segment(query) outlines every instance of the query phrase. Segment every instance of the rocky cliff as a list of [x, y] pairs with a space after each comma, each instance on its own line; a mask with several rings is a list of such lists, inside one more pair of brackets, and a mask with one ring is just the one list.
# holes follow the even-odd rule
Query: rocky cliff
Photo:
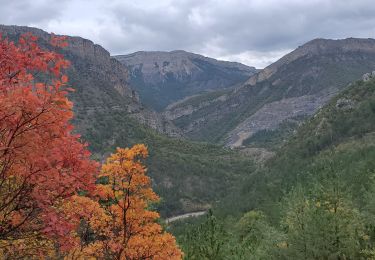
[[130, 82], [140, 94], [141, 101], [150, 106], [159, 110], [176, 101], [195, 94], [203, 92], [227, 88], [239, 83], [243, 82], [256, 72], [256, 69], [239, 63], [215, 60], [204, 56], [179, 50], [180, 51], [162, 52], [157, 51], [153, 52], [137, 52], [133, 54], [114, 56], [127, 67], [130, 73]]

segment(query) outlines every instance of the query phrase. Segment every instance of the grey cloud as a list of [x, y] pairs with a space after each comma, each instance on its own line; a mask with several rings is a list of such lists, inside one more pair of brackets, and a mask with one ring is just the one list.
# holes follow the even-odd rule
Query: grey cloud
[[[0, 23], [34, 25], [60, 33], [81, 35], [97, 42], [115, 54], [134, 52], [138, 50], [166, 50], [183, 49], [216, 57], [253, 61], [259, 60], [258, 66], [263, 66], [272, 59], [272, 55], [284, 53], [314, 38], [375, 37], [375, 6], [372, 0], [216, 0], [137, 0], [115, 0], [111, 1], [99, 0], [68, 0], [51, 2], [42, 0], [34, 1], [21, 0], [12, 2], [0, 0]], [[280, 58], [275, 56], [273, 60]]]
[[0, 23], [7, 24], [28, 25], [39, 24], [50, 20], [60, 16], [64, 6], [68, 0], [51, 1], [45, 0], [0, 0]]
[[[208, 0], [199, 2], [195, 1], [172, 2], [167, 6], [174, 7], [175, 12], [168, 12], [162, 4], [159, 8], [133, 8], [125, 3], [117, 3], [114, 12], [120, 24], [124, 35], [128, 34], [122, 47], [119, 42], [114, 49], [116, 53], [134, 51], [138, 49], [158, 49], [162, 50], [181, 49], [186, 49], [199, 52], [207, 52], [207, 46], [220, 51], [219, 56], [232, 55], [248, 51], [256, 51], [267, 52], [294, 48], [314, 38], [374, 37], [375, 15], [375, 5], [370, 1], [320, 0], [304, 1], [245, 1], [241, 0], [223, 1]], [[146, 32], [149, 31], [149, 37], [141, 32], [137, 32], [136, 24]]]

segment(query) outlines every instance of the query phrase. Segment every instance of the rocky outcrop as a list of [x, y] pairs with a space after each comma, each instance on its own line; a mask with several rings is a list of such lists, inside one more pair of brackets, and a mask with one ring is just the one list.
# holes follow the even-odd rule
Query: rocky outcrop
[[130, 72], [130, 80], [135, 88], [139, 91], [141, 99], [144, 103], [156, 109], [162, 109], [176, 101], [198, 93], [226, 88], [238, 83], [243, 82], [256, 72], [256, 69], [239, 63], [215, 60], [204, 56], [179, 50], [180, 51], [162, 52], [137, 52], [132, 54], [115, 56], [118, 60], [126, 66]]

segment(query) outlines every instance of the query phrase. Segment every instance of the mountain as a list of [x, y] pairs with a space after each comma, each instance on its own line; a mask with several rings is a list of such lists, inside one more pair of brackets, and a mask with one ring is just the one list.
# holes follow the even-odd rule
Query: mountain
[[313, 114], [336, 94], [346, 88], [349, 83], [361, 77], [361, 75], [375, 68], [375, 39], [360, 39], [351, 38], [340, 40], [316, 39], [304, 44], [282, 58], [251, 77], [242, 85], [230, 91], [219, 94], [211, 93], [185, 100], [177, 105], [168, 108], [164, 114], [184, 131], [186, 135], [195, 140], [202, 140], [214, 142], [221, 142], [231, 147], [238, 147], [244, 143], [249, 143], [252, 136], [258, 132], [262, 131], [272, 135], [272, 131], [277, 131], [278, 127], [291, 120], [298, 124], [307, 117]]
[[282, 147], [278, 149], [275, 156], [266, 162], [264, 166], [239, 184], [237, 192], [234, 192], [221, 202], [220, 207], [221, 211], [231, 214], [243, 212], [255, 208], [262, 209], [275, 219], [280, 213], [280, 198], [298, 184], [306, 186], [317, 181], [322, 185], [332, 178], [344, 188], [343, 192], [349, 196], [360, 210], [366, 202], [368, 193], [373, 182], [373, 176], [375, 172], [375, 72], [365, 74], [363, 78], [349, 85], [346, 90], [332, 98], [325, 106], [320, 109], [309, 119], [304, 122]]
[[178, 138], [173, 138], [169, 136], [180, 137], [180, 132], [170, 122], [157, 112], [147, 109], [140, 103], [136, 92], [128, 82], [128, 69], [115, 59], [110, 57], [109, 53], [103, 48], [86, 39], [67, 36], [69, 47], [62, 49], [53, 47], [49, 44], [50, 34], [35, 28], [16, 26], [8, 26], [0, 25], [0, 33], [11, 40], [17, 41], [21, 34], [29, 32], [38, 37], [38, 44], [46, 48], [51, 49], [63, 54], [71, 63], [71, 67], [67, 72], [69, 76], [69, 85], [76, 90], [70, 94], [70, 98], [74, 103], [75, 117], [73, 121], [76, 131], [82, 135], [82, 139], [87, 141], [95, 159], [102, 161], [118, 147], [128, 147], [138, 143], [145, 143], [149, 150], [149, 157], [146, 163], [153, 185], [153, 189], [161, 196], [162, 200], [160, 204], [156, 205], [163, 216], [169, 216], [182, 213], [206, 209], [227, 193], [235, 183], [245, 175], [254, 170], [254, 164], [252, 159], [233, 151], [216, 145], [192, 142]]
[[245, 81], [256, 72], [255, 68], [234, 62], [222, 61], [196, 54], [180, 50], [167, 52], [154, 51], [156, 52], [148, 52], [142, 51], [126, 55], [113, 56], [128, 68], [130, 73], [129, 78], [130, 84], [139, 92], [141, 101], [148, 106], [160, 111], [168, 105], [178, 100], [203, 92], [228, 88]]
[[373, 259], [374, 251], [375, 181], [375, 71], [362, 76], [362, 80], [353, 83], [333, 98], [313, 116], [298, 127], [297, 131], [278, 149], [275, 156], [235, 185], [230, 193], [219, 201], [214, 208], [204, 218], [174, 222], [170, 230], [174, 233], [187, 258], [198, 259], [204, 258], [207, 252], [216, 252], [214, 259]]
[[[55, 49], [71, 62], [71, 66], [67, 72], [69, 76], [69, 82], [76, 91], [70, 96], [75, 105], [74, 109], [76, 116], [75, 120], [79, 129], [83, 134], [88, 128], [90, 118], [98, 111], [105, 111], [118, 110], [144, 124], [160, 132], [173, 136], [181, 136], [179, 130], [173, 126], [170, 122], [154, 111], [146, 109], [140, 102], [137, 93], [131, 87], [128, 81], [128, 71], [124, 68], [120, 62], [110, 56], [109, 52], [99, 45], [95, 44], [91, 41], [80, 37], [73, 37], [67, 36], [68, 47], [63, 49]], [[17, 40], [20, 35], [29, 32], [38, 37], [38, 43], [46, 48], [54, 48], [49, 44], [50, 34], [42, 30], [35, 28], [19, 26], [10, 26], [0, 25], [0, 31], [4, 37], [7, 37], [13, 40]]]

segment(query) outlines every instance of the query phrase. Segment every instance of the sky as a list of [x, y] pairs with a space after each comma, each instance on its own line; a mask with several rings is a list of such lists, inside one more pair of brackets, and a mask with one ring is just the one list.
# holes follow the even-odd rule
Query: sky
[[236, 61], [259, 68], [263, 68], [297, 47], [315, 38], [328, 38], [335, 39], [352, 37], [375, 38], [375, 0], [57, 0], [0, 0], [0, 24], [33, 26], [51, 32], [87, 38], [103, 46], [113, 55], [131, 53], [137, 51], [161, 51], [184, 50], [223, 60]]

